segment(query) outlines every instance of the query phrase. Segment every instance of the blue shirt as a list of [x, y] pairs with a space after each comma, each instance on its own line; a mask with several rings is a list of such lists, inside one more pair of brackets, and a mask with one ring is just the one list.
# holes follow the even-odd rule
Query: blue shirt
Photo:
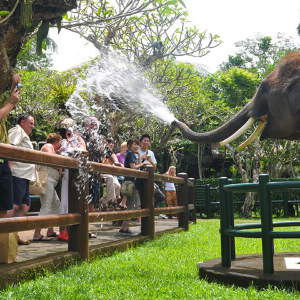
[[[130, 150], [129, 149], [126, 153], [125, 159], [124, 162], [124, 167], [127, 168], [131, 168], [130, 166], [130, 162], [131, 164], [132, 162], [136, 164], [137, 164], [137, 159], [133, 152]], [[134, 178], [132, 177], [126, 177], [126, 175], [124, 181], [133, 181], [134, 183]]]
[[[134, 153], [130, 150], [128, 150], [125, 157], [124, 163], [124, 167], [127, 168], [131, 168], [130, 165], [132, 162], [136, 164], [137, 164], [137, 158]], [[140, 194], [140, 185], [141, 183], [140, 178], [128, 177], [125, 176], [124, 181], [130, 181], [135, 182], [135, 186], [136, 188], [139, 192]]]

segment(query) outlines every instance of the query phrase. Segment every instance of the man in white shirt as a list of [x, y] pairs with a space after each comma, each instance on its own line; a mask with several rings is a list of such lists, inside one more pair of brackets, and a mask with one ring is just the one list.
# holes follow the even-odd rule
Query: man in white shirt
[[[13, 188], [14, 208], [6, 213], [8, 217], [19, 217], [26, 216], [29, 210], [31, 203], [30, 199], [29, 186], [29, 181], [36, 181], [36, 176], [35, 165], [33, 164], [11, 161], [9, 163], [13, 177]], [[30, 115], [25, 114], [20, 116], [16, 126], [12, 128], [8, 131], [10, 143], [15, 146], [33, 150], [33, 147], [29, 137], [34, 127], [34, 118]], [[25, 241], [19, 238], [19, 244], [23, 245], [23, 244], [27, 245], [30, 241]]]
[[139, 150], [138, 150], [141, 156], [142, 161], [147, 160], [149, 161], [154, 168], [154, 171], [157, 167], [157, 162], [154, 154], [153, 151], [149, 150], [148, 148], [151, 144], [151, 140], [149, 135], [147, 134], [143, 134], [140, 138], [140, 146]]
[[[140, 146], [138, 150], [141, 156], [141, 160], [142, 162], [147, 161], [153, 166], [154, 170], [157, 168], [157, 162], [154, 154], [153, 151], [149, 150], [148, 148], [151, 144], [151, 142], [150, 135], [146, 134], [143, 134], [140, 138]], [[140, 225], [141, 223], [141, 219], [139, 216], [137, 219], [137, 223], [135, 224]], [[136, 209], [140, 209], [140, 207], [136, 207]]]

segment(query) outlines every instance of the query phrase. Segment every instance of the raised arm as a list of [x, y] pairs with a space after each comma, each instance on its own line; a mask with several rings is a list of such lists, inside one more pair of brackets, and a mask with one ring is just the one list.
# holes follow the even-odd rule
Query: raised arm
[[18, 90], [15, 88], [17, 82], [20, 82], [21, 78], [21, 75], [19, 74], [14, 74], [12, 80], [13, 80], [12, 87], [12, 93], [10, 97], [9, 102], [0, 109], [0, 121], [1, 121], [8, 115], [18, 102], [19, 100], [20, 91], [16, 91]]

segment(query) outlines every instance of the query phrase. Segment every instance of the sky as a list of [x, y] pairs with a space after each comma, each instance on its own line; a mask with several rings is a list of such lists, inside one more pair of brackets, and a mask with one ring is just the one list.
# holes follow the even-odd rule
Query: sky
[[[223, 43], [219, 46], [211, 50], [209, 54], [203, 57], [194, 59], [184, 59], [182, 60], [204, 65], [208, 70], [212, 72], [216, 71], [219, 65], [227, 60], [228, 56], [236, 53], [237, 49], [234, 45], [235, 42], [247, 39], [255, 39], [255, 34], [260, 33], [265, 36], [275, 37], [278, 32], [284, 33], [286, 37], [293, 37], [296, 44], [300, 44], [300, 38], [297, 34], [296, 28], [300, 22], [300, 0], [294, 0], [279, 1], [269, 0], [253, 0], [249, 1], [235, 0], [183, 0], [189, 13], [190, 24], [196, 27], [202, 31], [206, 30], [209, 33], [219, 35]], [[63, 30], [57, 35], [57, 29], [51, 29], [50, 33], [50, 37], [54, 39], [58, 46], [58, 54], [53, 56], [54, 69], [62, 71], [77, 65], [93, 57], [97, 56], [97, 50], [90, 44], [76, 34]]]

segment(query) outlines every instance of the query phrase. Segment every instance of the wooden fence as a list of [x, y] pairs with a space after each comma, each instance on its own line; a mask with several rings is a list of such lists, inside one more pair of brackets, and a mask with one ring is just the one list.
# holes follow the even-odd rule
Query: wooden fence
[[[25, 162], [57, 168], [65, 168], [69, 169], [69, 213], [62, 215], [33, 216], [13, 218], [8, 218], [0, 219], [0, 233], [16, 232], [58, 226], [69, 226], [68, 251], [75, 251], [79, 253], [82, 260], [89, 261], [89, 223], [93, 223], [103, 221], [112, 221], [142, 217], [141, 226], [141, 234], [148, 236], [152, 239], [155, 238], [155, 215], [164, 214], [171, 214], [178, 213], [178, 226], [188, 231], [189, 226], [189, 215], [194, 223], [196, 220], [196, 205], [195, 182], [194, 178], [189, 179], [186, 173], [179, 173], [177, 178], [154, 174], [153, 166], [145, 166], [142, 171], [106, 165], [88, 161], [88, 152], [81, 152], [81, 160], [43, 152], [21, 148], [5, 144], [0, 144], [0, 158], [14, 161]], [[97, 212], [89, 213], [88, 206], [88, 172], [98, 172], [102, 174], [108, 174], [141, 178], [141, 209], [132, 211]], [[154, 208], [154, 181], [175, 182], [178, 186], [178, 207]], [[80, 186], [79, 190], [76, 186]]]

